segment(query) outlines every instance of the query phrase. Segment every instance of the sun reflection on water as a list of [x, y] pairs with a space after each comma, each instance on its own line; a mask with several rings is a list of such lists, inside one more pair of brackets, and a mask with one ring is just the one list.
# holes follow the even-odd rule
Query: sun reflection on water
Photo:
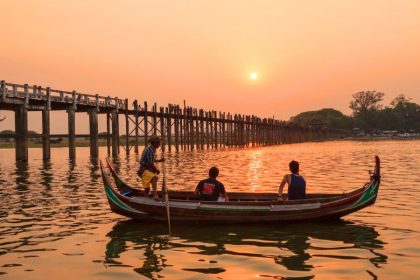
[[259, 189], [260, 185], [259, 185], [262, 168], [262, 163], [261, 159], [262, 155], [262, 151], [260, 150], [255, 150], [251, 152], [251, 154], [250, 159], [248, 165], [248, 174], [247, 172], [249, 183], [250, 181], [250, 187], [251, 191], [256, 191]]

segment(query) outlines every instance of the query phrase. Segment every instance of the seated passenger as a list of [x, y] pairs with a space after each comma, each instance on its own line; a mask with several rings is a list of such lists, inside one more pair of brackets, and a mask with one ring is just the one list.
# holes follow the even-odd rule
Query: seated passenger
[[299, 174], [299, 163], [296, 161], [291, 161], [289, 164], [289, 168], [292, 174], [286, 174], [283, 179], [280, 185], [279, 190], [279, 195], [277, 201], [283, 201], [282, 195], [284, 187], [287, 182], [288, 186], [288, 200], [306, 199], [306, 181], [304, 177]]
[[219, 173], [218, 167], [211, 167], [209, 170], [209, 178], [199, 182], [195, 190], [195, 194], [199, 195], [201, 200], [208, 201], [229, 201], [228, 197], [223, 184], [216, 179]]

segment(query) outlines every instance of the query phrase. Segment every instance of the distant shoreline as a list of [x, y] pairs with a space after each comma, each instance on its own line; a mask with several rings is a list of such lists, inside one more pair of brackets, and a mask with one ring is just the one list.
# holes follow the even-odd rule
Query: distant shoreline
[[[389, 136], [386, 137], [382, 136], [362, 136], [358, 137], [349, 137], [338, 139], [334, 139], [319, 141], [315, 142], [339, 141], [381, 141], [392, 140], [401, 141], [416, 140], [420, 140], [420, 136], [407, 137]], [[6, 149], [15, 148], [15, 144], [12, 140], [11, 142], [0, 142], [0, 149]], [[60, 143], [50, 143], [51, 148], [64, 148], [68, 147], [68, 141], [64, 141]], [[75, 142], [76, 147], [90, 147], [90, 140], [81, 140]], [[42, 143], [29, 142], [29, 148], [42, 148]], [[99, 147], [106, 147], [108, 142], [104, 141], [99, 141], [98, 144]], [[142, 140], [139, 144], [140, 147], [145, 145]], [[135, 143], [130, 143], [131, 147]]]
[[420, 136], [401, 137], [399, 136], [358, 136], [356, 137], [347, 137], [342, 139], [342, 140], [361, 141], [374, 141], [393, 140], [401, 141], [414, 140], [420, 140]]
[[[0, 142], [0, 149], [15, 148], [15, 144], [12, 140], [12, 142]], [[67, 146], [69, 146], [67, 141], [64, 141], [60, 143], [50, 143], [51, 148], [69, 147]], [[76, 141], [75, 144], [76, 147], [88, 147], [90, 146], [90, 142], [88, 141]], [[39, 143], [29, 142], [28, 145], [29, 148], [42, 148], [42, 143]], [[99, 141], [98, 146], [102, 147], [103, 146], [107, 146], [106, 140], [105, 142]]]

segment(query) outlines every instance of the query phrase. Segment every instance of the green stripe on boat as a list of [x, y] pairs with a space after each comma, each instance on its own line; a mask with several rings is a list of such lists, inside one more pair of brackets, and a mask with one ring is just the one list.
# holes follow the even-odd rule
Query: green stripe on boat
[[351, 208], [354, 208], [359, 206], [363, 204], [373, 198], [377, 195], [378, 188], [377, 187], [377, 183], [372, 185], [371, 185], [366, 191], [363, 195], [356, 203], [351, 206]]
[[121, 179], [120, 178], [118, 175], [114, 174], [118, 185], [125, 185], [124, 181]]
[[138, 212], [138, 211], [128, 206], [124, 203], [117, 197], [115, 195], [112, 191], [110, 187], [106, 183], [105, 186], [105, 190], [108, 197], [116, 204], [125, 210], [134, 212]]

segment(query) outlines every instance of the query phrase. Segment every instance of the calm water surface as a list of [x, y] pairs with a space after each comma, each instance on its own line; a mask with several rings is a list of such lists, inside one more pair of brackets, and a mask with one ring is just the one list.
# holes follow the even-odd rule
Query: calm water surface
[[[30, 149], [30, 163], [15, 163], [13, 150], [0, 150], [0, 278], [9, 279], [218, 279], [420, 279], [420, 141], [397, 141], [359, 142], [330, 142], [287, 145], [254, 149], [174, 153], [166, 156], [170, 189], [192, 190], [198, 180], [204, 178], [209, 167], [216, 164], [221, 170], [220, 177], [228, 191], [277, 191], [279, 181], [287, 169], [288, 162], [293, 159], [301, 161], [301, 169], [308, 182], [308, 192], [341, 192], [360, 187], [368, 180], [368, 170], [373, 170], [373, 157], [376, 153], [381, 157], [383, 178], [378, 200], [375, 205], [344, 218], [341, 222], [280, 225], [207, 226], [201, 225], [185, 226], [173, 226], [173, 235], [169, 238], [165, 224], [152, 224], [136, 223], [110, 212], [103, 192], [98, 161], [90, 159], [88, 148], [78, 148], [76, 161], [67, 160], [67, 148], [52, 149], [52, 161], [43, 163], [41, 149]], [[135, 175], [138, 156], [132, 153], [128, 158], [123, 154], [113, 160], [121, 176], [133, 185], [140, 185]], [[106, 149], [100, 148], [101, 155], [105, 156]]]

